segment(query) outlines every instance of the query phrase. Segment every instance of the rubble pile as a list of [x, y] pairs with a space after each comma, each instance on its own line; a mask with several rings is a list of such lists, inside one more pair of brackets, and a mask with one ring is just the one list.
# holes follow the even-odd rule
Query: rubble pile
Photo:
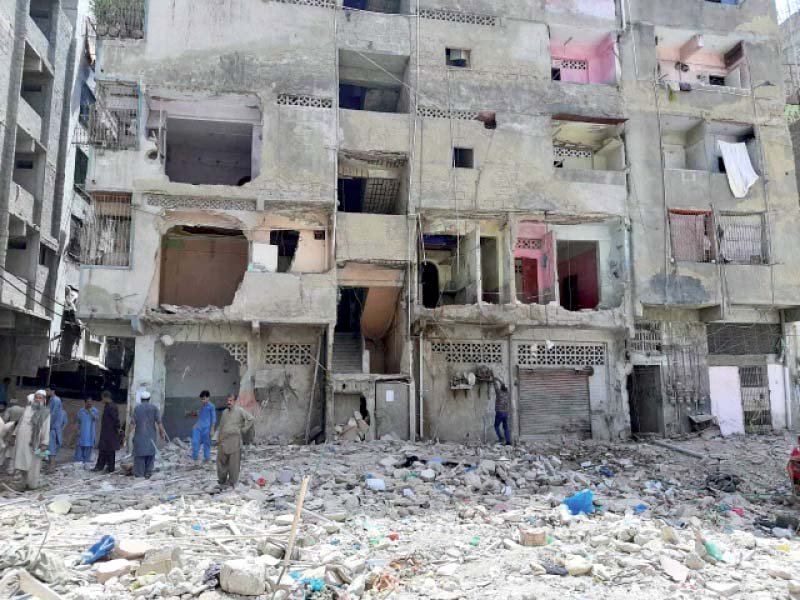
[[[177, 440], [162, 450], [152, 480], [137, 480], [121, 475], [101, 476], [70, 464], [62, 465], [41, 493], [20, 495], [3, 488], [0, 515], [0, 597], [20, 583], [23, 570], [63, 599], [151, 598], [211, 600], [250, 597], [293, 599], [447, 599], [622, 598], [744, 598], [751, 599], [800, 598], [800, 544], [794, 535], [799, 523], [784, 469], [791, 439], [778, 436], [730, 440], [697, 438], [670, 444], [688, 454], [651, 444], [566, 443], [561, 446], [478, 447], [391, 442], [246, 448], [242, 482], [235, 490], [218, 488], [212, 466], [192, 467], [184, 444]], [[298, 493], [306, 476], [311, 482], [298, 514]], [[294, 536], [295, 514], [301, 517]]]

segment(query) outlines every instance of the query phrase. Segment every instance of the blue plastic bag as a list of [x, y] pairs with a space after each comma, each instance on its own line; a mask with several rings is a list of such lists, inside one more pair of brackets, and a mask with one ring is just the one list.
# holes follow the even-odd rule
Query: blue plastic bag
[[645, 503], [640, 503], [634, 507], [634, 514], [639, 515], [643, 514], [647, 509], [648, 507]]
[[593, 491], [586, 489], [575, 494], [565, 499], [563, 502], [569, 509], [572, 515], [575, 516], [581, 514], [590, 514], [594, 512], [593, 499]]
[[90, 565], [105, 557], [111, 553], [115, 547], [116, 543], [114, 537], [110, 535], [104, 535], [101, 539], [82, 554], [82, 564], [86, 565]]

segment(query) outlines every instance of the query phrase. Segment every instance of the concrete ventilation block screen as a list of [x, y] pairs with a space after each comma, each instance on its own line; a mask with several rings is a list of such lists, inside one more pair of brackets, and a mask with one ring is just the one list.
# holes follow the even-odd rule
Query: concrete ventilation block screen
[[231, 305], [248, 265], [248, 242], [241, 231], [211, 227], [196, 227], [184, 226], [171, 229], [163, 238], [160, 296], [160, 303], [197, 308], [203, 308], [208, 306], [223, 307]]
[[253, 125], [248, 123], [237, 123], [216, 121], [169, 118], [167, 122], [167, 132], [166, 173], [170, 181], [200, 185], [243, 185], [252, 179], [252, 161]]

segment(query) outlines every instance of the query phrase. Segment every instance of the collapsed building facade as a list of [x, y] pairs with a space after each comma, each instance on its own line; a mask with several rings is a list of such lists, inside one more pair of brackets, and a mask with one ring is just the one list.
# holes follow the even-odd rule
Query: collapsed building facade
[[[178, 0], [168, 3], [125, 2], [126, 10], [97, 18], [96, 99], [88, 126], [93, 149], [85, 184], [90, 200], [84, 225], [78, 316], [100, 335], [132, 341], [129, 400], [145, 385], [163, 410], [169, 435], [187, 434], [200, 390], [209, 389], [216, 402], [233, 392], [257, 414], [257, 438], [284, 442], [350, 435], [347, 423], [359, 411], [364, 436], [492, 442], [495, 377], [510, 385], [514, 437], [571, 436], [617, 439], [636, 433], [678, 434], [711, 412], [732, 432], [790, 427], [795, 411], [794, 309], [800, 304], [797, 188], [785, 121], [774, 9], [770, 0], [744, 2], [569, 0], [475, 0], [467, 4], [429, 0], [249, 0], [208, 4]], [[737, 175], [749, 167], [759, 176], [743, 193]], [[739, 153], [723, 156], [726, 141]]]

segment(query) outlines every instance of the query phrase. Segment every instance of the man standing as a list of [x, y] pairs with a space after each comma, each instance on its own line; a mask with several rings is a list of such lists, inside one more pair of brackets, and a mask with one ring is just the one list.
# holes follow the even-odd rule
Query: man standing
[[47, 387], [47, 396], [49, 400], [50, 418], [48, 472], [55, 472], [56, 460], [62, 444], [63, 434], [63, 429], [67, 421], [67, 415], [63, 408], [62, 401], [56, 394], [53, 388]]
[[204, 462], [208, 463], [210, 459], [211, 443], [211, 438], [213, 435], [217, 420], [216, 413], [216, 407], [210, 401], [210, 392], [204, 389], [200, 394], [200, 398], [202, 402], [197, 421], [192, 431], [192, 458], [196, 465], [199, 459], [199, 450], [201, 445], [203, 449]]
[[166, 436], [161, 420], [160, 411], [154, 405], [150, 404], [150, 394], [147, 390], [141, 393], [141, 402], [134, 408], [131, 433], [134, 459], [133, 476], [150, 478], [153, 470], [156, 447], [156, 435], [157, 431], [164, 440]]
[[109, 391], [104, 391], [101, 396], [104, 407], [101, 423], [100, 437], [98, 444], [98, 459], [93, 471], [101, 471], [106, 469], [109, 474], [115, 471], [115, 453], [120, 447], [120, 422], [118, 410]]
[[[506, 445], [511, 445], [511, 439], [508, 420], [510, 407], [510, 393], [505, 383], [496, 378], [493, 382], [495, 393], [495, 416], [494, 427], [499, 443], [505, 442]], [[504, 436], [501, 435], [500, 428], [502, 424], [504, 431]]]
[[91, 461], [91, 457], [95, 442], [96, 432], [96, 423], [99, 417], [98, 410], [92, 404], [91, 398], [86, 398], [84, 406], [77, 412], [77, 418], [79, 425], [79, 436], [74, 457], [75, 462], [82, 462], [85, 466]]
[[6, 408], [0, 420], [0, 471], [7, 466], [7, 474], [13, 475], [15, 447], [14, 434], [18, 423], [24, 413], [25, 407], [16, 404]]
[[28, 398], [30, 403], [26, 406], [15, 431], [16, 438], [14, 464], [16, 470], [24, 473], [24, 479], [25, 489], [34, 490], [39, 487], [39, 479], [42, 459], [46, 454], [48, 446], [50, 431], [50, 413], [45, 405], [46, 399], [46, 394], [44, 390], [40, 390]]
[[227, 484], [234, 488], [237, 483], [240, 473], [242, 437], [244, 433], [253, 427], [254, 421], [253, 416], [243, 408], [236, 404], [236, 396], [230, 393], [226, 399], [227, 407], [222, 413], [218, 430], [217, 473], [220, 486]]

